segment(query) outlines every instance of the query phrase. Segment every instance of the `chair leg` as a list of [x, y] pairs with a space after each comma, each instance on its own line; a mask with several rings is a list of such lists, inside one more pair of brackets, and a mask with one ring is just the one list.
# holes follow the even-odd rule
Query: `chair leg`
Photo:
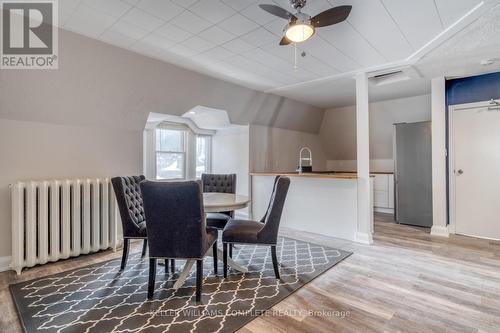
[[126, 238], [125, 238], [123, 243], [122, 256], [121, 266], [120, 270], [122, 270], [125, 268], [128, 256], [129, 247], [130, 239]]
[[165, 274], [168, 274], [169, 272], [169, 259], [164, 259], [164, 264], [165, 268], [164, 266], [165, 272], [164, 270]]
[[156, 269], [157, 259], [153, 258], [150, 258], [149, 263], [149, 272], [148, 291], [148, 299], [151, 299], [153, 296], [155, 287]]
[[196, 275], [196, 302], [200, 302], [201, 300], [202, 290], [203, 270], [203, 259], [199, 260], [197, 260]]
[[227, 243], [223, 243], [223, 274], [224, 278], [227, 278], [227, 263], [228, 249], [228, 245]]
[[276, 246], [271, 246], [271, 250], [273, 265], [274, 270], [276, 278], [279, 279], [280, 279], [280, 276], [278, 264], [276, 252]]
[[229, 257], [232, 258], [233, 256], [233, 244], [229, 244]]
[[218, 275], [218, 266], [217, 249], [217, 241], [215, 241], [212, 247], [213, 253], [213, 257], [214, 271], [214, 275]]
[[144, 257], [146, 255], [147, 245], [147, 239], [144, 239], [142, 252], [141, 256]]
[[175, 273], [175, 259], [171, 259], [170, 265], [171, 267], [171, 272], [172, 274]]

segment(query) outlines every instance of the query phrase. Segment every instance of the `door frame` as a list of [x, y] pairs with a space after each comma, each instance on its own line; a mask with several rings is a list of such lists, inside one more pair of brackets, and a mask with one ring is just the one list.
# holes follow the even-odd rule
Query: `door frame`
[[[465, 110], [483, 109], [491, 107], [491, 100], [479, 102], [462, 104], [452, 105], [448, 106], [448, 170], [449, 194], [448, 192], [449, 202], [449, 220], [448, 231], [452, 234], [456, 234], [456, 195], [455, 172], [455, 149], [454, 145], [455, 131], [453, 119], [454, 119], [454, 111]], [[500, 99], [495, 101], [500, 102]]]

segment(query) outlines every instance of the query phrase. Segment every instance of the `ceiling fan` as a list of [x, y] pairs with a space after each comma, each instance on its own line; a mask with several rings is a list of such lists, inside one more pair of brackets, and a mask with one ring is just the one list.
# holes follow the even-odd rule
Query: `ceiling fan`
[[290, 0], [291, 5], [296, 11], [295, 15], [287, 10], [275, 5], [261, 4], [259, 7], [269, 13], [289, 21], [288, 25], [284, 29], [285, 35], [280, 42], [280, 45], [287, 45], [291, 43], [299, 43], [305, 41], [314, 35], [316, 27], [317, 28], [329, 26], [342, 22], [347, 19], [353, 6], [348, 5], [338, 6], [324, 11], [312, 17], [307, 14], [302, 12], [302, 10], [306, 4], [306, 0]]

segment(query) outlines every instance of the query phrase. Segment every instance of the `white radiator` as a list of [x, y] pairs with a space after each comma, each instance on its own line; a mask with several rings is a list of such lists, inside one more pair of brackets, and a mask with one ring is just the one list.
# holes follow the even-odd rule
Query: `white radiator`
[[11, 186], [12, 204], [12, 257], [11, 268], [20, 274], [23, 267], [31, 267], [37, 264], [42, 264], [111, 248], [116, 249], [117, 243], [117, 215], [115, 198], [111, 183], [107, 177], [103, 179], [84, 179], [18, 182]]

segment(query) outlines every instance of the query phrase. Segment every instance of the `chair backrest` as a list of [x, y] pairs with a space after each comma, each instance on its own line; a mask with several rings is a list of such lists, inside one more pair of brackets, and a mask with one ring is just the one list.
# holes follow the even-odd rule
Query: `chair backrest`
[[268, 209], [262, 221], [266, 224], [264, 226], [259, 232], [258, 239], [264, 243], [276, 243], [278, 234], [281, 217], [286, 198], [290, 184], [290, 179], [287, 177], [280, 176], [276, 177]]
[[281, 176], [276, 176], [274, 180], [272, 193], [271, 196], [270, 200], [268, 204], [268, 208], [267, 208], [265, 213], [263, 217], [261, 218], [260, 222], [265, 223], [265, 222], [270, 211], [271, 206], [272, 204], [272, 200], [276, 187], [276, 185], [278, 181]]
[[111, 179], [120, 213], [124, 237], [138, 237], [139, 223], [145, 221], [145, 216], [143, 206], [143, 201], [139, 183], [146, 178], [142, 175], [138, 176], [122, 177], [115, 177]]
[[140, 184], [143, 195], [144, 206], [147, 222], [147, 231], [150, 257], [165, 258], [200, 258], [204, 257], [203, 248], [207, 240], [205, 216], [203, 206], [203, 199], [201, 187], [201, 182], [190, 181], [186, 182], [163, 182], [145, 181]]
[[207, 192], [230, 193], [236, 193], [236, 174], [202, 174], [203, 192], [207, 193]]

